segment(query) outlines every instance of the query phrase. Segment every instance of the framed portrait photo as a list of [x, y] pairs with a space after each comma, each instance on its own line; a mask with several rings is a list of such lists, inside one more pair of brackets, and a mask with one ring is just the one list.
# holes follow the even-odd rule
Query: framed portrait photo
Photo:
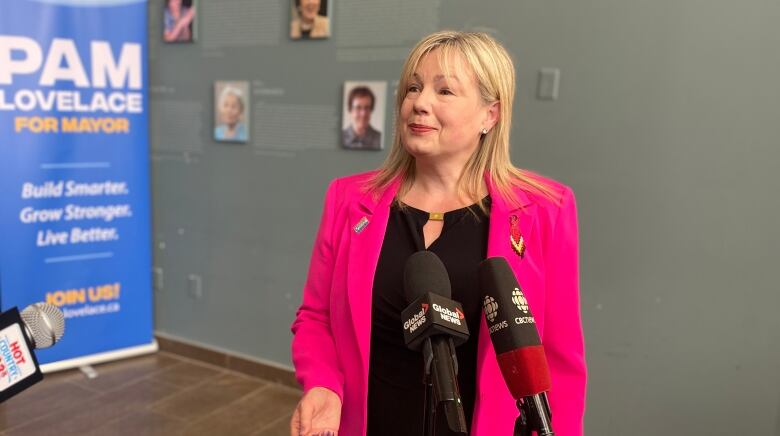
[[331, 33], [329, 3], [333, 0], [291, 0], [290, 38], [294, 40], [319, 39], [329, 38]]
[[383, 150], [387, 85], [386, 81], [345, 81], [342, 108], [342, 125], [341, 144], [343, 149], [358, 150]]
[[250, 114], [249, 81], [216, 81], [214, 85], [214, 140], [218, 142], [232, 142], [245, 143], [249, 141], [250, 125], [249, 127]]
[[163, 0], [163, 41], [167, 43], [190, 43], [196, 41], [197, 31], [197, 0]]

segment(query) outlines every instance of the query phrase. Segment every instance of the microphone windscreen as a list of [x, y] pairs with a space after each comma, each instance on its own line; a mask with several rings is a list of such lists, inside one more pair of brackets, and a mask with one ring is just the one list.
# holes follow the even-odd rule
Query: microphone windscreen
[[507, 384], [508, 389], [515, 399], [519, 399], [548, 391], [552, 387], [544, 349], [542, 345], [519, 348], [497, 355], [497, 360], [503, 376]]
[[422, 296], [427, 293], [433, 293], [446, 298], [451, 298], [451, 287], [448, 274], [444, 265], [440, 259], [433, 252], [427, 251], [419, 251], [410, 256], [406, 263], [404, 271], [404, 293], [407, 303], [411, 303]]
[[62, 338], [65, 328], [65, 320], [63, 312], [55, 306], [47, 303], [39, 302], [27, 306], [20, 314], [24, 323], [28, 328], [37, 349], [46, 348], [52, 346]]
[[512, 395], [517, 399], [549, 390], [550, 380], [546, 359], [534, 318], [527, 301], [510, 266], [503, 257], [494, 257], [481, 262], [478, 273], [480, 289], [484, 295], [483, 307], [489, 331], [494, 347], [499, 365]]

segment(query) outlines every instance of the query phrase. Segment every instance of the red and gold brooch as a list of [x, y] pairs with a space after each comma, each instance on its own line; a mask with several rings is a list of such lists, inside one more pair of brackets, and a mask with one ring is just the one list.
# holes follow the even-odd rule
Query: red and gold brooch
[[519, 224], [519, 219], [515, 214], [510, 217], [510, 241], [512, 248], [520, 257], [522, 259], [524, 256], [526, 246], [525, 245], [524, 239], [520, 231]]

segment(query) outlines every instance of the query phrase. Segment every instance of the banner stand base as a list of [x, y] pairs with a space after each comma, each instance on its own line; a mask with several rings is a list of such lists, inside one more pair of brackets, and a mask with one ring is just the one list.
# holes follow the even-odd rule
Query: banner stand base
[[81, 367], [87, 365], [92, 365], [141, 355], [154, 353], [159, 349], [157, 341], [154, 338], [150, 344], [132, 347], [101, 353], [81, 357], [40, 365], [40, 369], [44, 374], [54, 372]]

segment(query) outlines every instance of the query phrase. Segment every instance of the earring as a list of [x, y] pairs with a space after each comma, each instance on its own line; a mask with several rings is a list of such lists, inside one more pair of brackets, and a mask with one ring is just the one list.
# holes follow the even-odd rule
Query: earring
[[487, 128], [483, 128], [481, 132], [484, 136], [485, 135], [488, 133], [488, 129]]

